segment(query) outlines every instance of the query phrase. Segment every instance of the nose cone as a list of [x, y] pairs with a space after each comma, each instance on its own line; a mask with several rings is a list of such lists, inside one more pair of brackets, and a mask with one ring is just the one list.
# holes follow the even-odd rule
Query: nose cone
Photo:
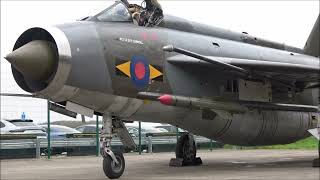
[[34, 40], [15, 50], [4, 58], [9, 61], [21, 74], [26, 77], [36, 81], [44, 81], [49, 79], [55, 69], [55, 63], [57, 57], [54, 44], [52, 42], [40, 40]]

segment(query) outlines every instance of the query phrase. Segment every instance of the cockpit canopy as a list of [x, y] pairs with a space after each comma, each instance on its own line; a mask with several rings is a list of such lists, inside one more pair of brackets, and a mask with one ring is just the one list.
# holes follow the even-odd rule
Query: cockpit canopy
[[104, 22], [132, 22], [132, 18], [131, 14], [125, 5], [121, 2], [116, 2], [116, 3], [106, 9], [89, 19], [90, 20]]
[[129, 4], [127, 5], [121, 1], [119, 1], [114, 4], [108, 8], [96, 15], [90, 18], [84, 20], [100, 22], [132, 22], [137, 25], [141, 26], [150, 27], [158, 26], [162, 21], [163, 19], [163, 12], [160, 5], [158, 6], [157, 6], [153, 4], [147, 4], [151, 2], [146, 2], [146, 7], [143, 7], [142, 3], [141, 6], [136, 4]]

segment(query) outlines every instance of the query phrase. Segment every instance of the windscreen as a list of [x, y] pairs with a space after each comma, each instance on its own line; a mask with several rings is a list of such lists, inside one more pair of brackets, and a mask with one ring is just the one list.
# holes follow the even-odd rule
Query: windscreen
[[118, 2], [113, 5], [100, 13], [99, 14], [95, 16], [98, 21], [105, 22], [125, 22], [132, 21], [131, 15], [129, 11], [128, 10], [125, 5], [120, 2]]

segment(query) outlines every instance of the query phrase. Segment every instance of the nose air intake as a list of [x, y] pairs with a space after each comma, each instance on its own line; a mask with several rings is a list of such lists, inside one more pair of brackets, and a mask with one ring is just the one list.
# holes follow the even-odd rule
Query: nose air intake
[[9, 61], [15, 69], [16, 68], [23, 76], [31, 79], [35, 81], [47, 81], [51, 76], [54, 73], [57, 56], [55, 49], [55, 45], [51, 42], [43, 40], [35, 40], [30, 42], [15, 50], [4, 58]]

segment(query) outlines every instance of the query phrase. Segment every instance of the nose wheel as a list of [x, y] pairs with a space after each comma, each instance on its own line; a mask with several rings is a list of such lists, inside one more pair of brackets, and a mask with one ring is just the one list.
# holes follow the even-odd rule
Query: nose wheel
[[117, 161], [116, 163], [110, 155], [108, 155], [103, 158], [103, 170], [106, 176], [111, 179], [116, 179], [120, 177], [123, 173], [125, 168], [125, 161], [122, 153], [120, 152], [114, 152], [114, 155]]

